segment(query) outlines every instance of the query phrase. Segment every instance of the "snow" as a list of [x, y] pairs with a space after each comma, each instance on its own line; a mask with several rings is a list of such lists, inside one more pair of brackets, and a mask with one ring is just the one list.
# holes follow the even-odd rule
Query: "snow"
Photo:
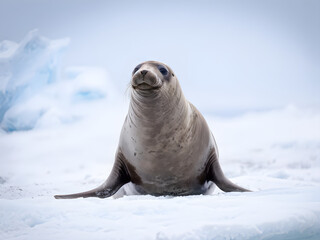
[[47, 197], [40, 198], [35, 205], [34, 199], [2, 200], [1, 203], [5, 210], [2, 211], [5, 216], [16, 220], [12, 222], [3, 222], [1, 228], [6, 230], [3, 239], [39, 239], [39, 234], [46, 239], [68, 239], [76, 237], [82, 239], [213, 239], [313, 239], [320, 234], [319, 225], [319, 200], [319, 196], [314, 191], [320, 188], [309, 188], [303, 189], [299, 188], [294, 190], [282, 190], [266, 191], [262, 193], [253, 193], [249, 196], [239, 193], [204, 196], [177, 197], [173, 198], [166, 197], [132, 196], [119, 199], [84, 199], [73, 201], [54, 201]]
[[[121, 198], [57, 200], [52, 195], [79, 192], [96, 187], [105, 180], [111, 170], [122, 124], [128, 108], [128, 91], [118, 92], [105, 69], [92, 67], [72, 67], [62, 70], [57, 60], [67, 46], [67, 40], [50, 40], [43, 37], [36, 31], [30, 33], [20, 44], [7, 41], [0, 43], [0, 84], [1, 88], [0, 107], [2, 113], [0, 139], [0, 239], [271, 239], [320, 239], [320, 110], [313, 108], [303, 108], [292, 105], [267, 111], [246, 112], [232, 117], [227, 117], [205, 114], [206, 119], [217, 141], [222, 168], [227, 176], [236, 183], [254, 191], [249, 193], [225, 193], [216, 188], [214, 192], [208, 195], [180, 197], [126, 196]], [[29, 55], [23, 50], [30, 42], [34, 43], [33, 54]], [[20, 59], [27, 59], [23, 65]]]

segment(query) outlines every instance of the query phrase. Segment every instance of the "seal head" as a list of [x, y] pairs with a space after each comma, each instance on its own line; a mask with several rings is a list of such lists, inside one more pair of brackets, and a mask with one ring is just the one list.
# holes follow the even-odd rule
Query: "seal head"
[[133, 74], [133, 76], [131, 82], [133, 89], [138, 90], [149, 90], [156, 89], [160, 88], [163, 84], [163, 80], [162, 82], [163, 77], [167, 77], [168, 73], [169, 73], [165, 66], [161, 65], [156, 66], [149, 64], [140, 64], [134, 69]]

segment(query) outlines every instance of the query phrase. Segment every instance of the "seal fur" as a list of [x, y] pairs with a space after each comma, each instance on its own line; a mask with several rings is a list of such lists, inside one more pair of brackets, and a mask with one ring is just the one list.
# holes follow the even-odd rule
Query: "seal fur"
[[182, 196], [186, 195], [205, 194], [214, 182], [221, 190], [227, 192], [235, 191], [240, 192], [250, 191], [233, 183], [225, 177], [220, 165], [217, 146], [214, 138], [205, 120], [201, 114], [184, 96], [177, 78], [171, 69], [163, 63], [153, 61], [149, 61], [140, 64], [133, 70], [131, 82], [132, 89], [129, 110], [123, 126], [113, 168], [108, 178], [102, 185], [87, 192], [65, 195], [55, 195], [56, 199], [66, 199], [84, 197], [97, 197], [104, 198], [112, 196], [124, 185], [130, 182], [130, 187], [134, 188], [134, 191], [141, 194]]

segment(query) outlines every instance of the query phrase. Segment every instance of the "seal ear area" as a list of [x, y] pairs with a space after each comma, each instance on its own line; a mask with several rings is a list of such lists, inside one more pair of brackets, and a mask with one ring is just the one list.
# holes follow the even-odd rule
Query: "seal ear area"
[[227, 192], [252, 192], [249, 190], [241, 187], [233, 183], [228, 179], [225, 176], [221, 168], [215, 149], [212, 149], [208, 160], [206, 169], [207, 179], [209, 181], [213, 181], [222, 191]]
[[118, 150], [115, 162], [112, 170], [108, 178], [103, 184], [98, 187], [88, 191], [74, 194], [64, 195], [55, 195], [54, 197], [57, 199], [68, 199], [94, 197], [105, 198], [109, 197], [113, 195], [125, 184], [131, 181], [131, 177], [130, 177], [126, 163], [127, 161], [121, 152], [121, 151]]

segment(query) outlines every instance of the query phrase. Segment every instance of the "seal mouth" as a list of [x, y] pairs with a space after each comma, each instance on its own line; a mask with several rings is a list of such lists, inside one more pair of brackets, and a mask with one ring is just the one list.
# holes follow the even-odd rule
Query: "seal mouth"
[[141, 83], [137, 85], [132, 85], [133, 89], [138, 90], [146, 91], [151, 90], [156, 90], [160, 88], [161, 86], [158, 85], [154, 86], [148, 84], [144, 82], [142, 83]]

